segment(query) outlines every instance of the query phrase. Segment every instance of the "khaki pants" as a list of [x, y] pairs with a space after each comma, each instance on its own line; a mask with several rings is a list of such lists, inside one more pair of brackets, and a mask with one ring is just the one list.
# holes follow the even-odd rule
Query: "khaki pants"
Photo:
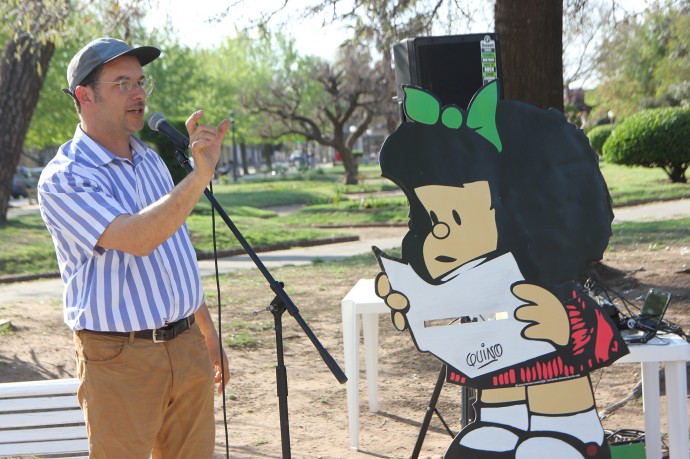
[[82, 330], [74, 334], [80, 383], [78, 398], [85, 415], [90, 447], [90, 458], [125, 459], [147, 459], [151, 453], [154, 459], [213, 458], [215, 427], [213, 404], [213, 386], [212, 367], [203, 337], [196, 323], [191, 328], [171, 341], [156, 343], [149, 340], [106, 335]]

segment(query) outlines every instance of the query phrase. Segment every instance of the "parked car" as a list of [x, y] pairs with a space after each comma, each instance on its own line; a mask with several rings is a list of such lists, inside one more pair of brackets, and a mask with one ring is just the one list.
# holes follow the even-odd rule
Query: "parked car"
[[29, 197], [28, 189], [26, 179], [20, 172], [16, 172], [13, 176], [12, 182], [11, 197], [15, 199], [22, 197], [27, 198]]
[[24, 168], [24, 174], [27, 186], [27, 187], [31, 188], [36, 189], [38, 181], [43, 170], [43, 167], [33, 167], [29, 168]]

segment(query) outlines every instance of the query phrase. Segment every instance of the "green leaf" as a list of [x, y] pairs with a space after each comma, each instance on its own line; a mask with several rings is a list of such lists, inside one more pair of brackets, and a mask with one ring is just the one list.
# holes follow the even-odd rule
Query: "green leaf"
[[418, 88], [410, 87], [403, 87], [405, 93], [404, 106], [407, 116], [414, 121], [432, 126], [438, 122], [440, 111], [440, 103], [432, 94]]
[[498, 89], [497, 82], [493, 81], [480, 89], [474, 96], [470, 104], [468, 111], [467, 126], [475, 131], [495, 146], [500, 153], [502, 150], [502, 143], [496, 127], [496, 109], [498, 101]]

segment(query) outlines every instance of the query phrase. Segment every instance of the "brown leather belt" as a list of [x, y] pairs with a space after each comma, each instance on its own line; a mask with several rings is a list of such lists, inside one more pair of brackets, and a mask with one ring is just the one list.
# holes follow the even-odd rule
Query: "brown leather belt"
[[130, 332], [91, 331], [94, 332], [106, 335], [128, 337], [133, 333], [135, 338], [147, 339], [157, 343], [168, 341], [173, 339], [187, 330], [194, 324], [195, 318], [193, 314], [188, 317], [169, 324], [159, 329], [152, 329]]

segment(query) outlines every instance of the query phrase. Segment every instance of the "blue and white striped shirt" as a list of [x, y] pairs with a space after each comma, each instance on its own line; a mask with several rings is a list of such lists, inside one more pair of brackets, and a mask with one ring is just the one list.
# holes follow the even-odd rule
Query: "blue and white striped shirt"
[[134, 331], [157, 328], [191, 315], [204, 301], [196, 256], [185, 224], [172, 236], [147, 256], [137, 256], [117, 250], [108, 250], [95, 246], [102, 233], [119, 214], [133, 214], [155, 202], [170, 191], [174, 185], [164, 162], [138, 138], [131, 136], [130, 143], [133, 154], [133, 162], [110, 153], [77, 127], [74, 138], [60, 147], [56, 155], [43, 171], [37, 187], [41, 214], [52, 237], [65, 290], [63, 296], [65, 323], [73, 330], [85, 329], [99, 331]]

